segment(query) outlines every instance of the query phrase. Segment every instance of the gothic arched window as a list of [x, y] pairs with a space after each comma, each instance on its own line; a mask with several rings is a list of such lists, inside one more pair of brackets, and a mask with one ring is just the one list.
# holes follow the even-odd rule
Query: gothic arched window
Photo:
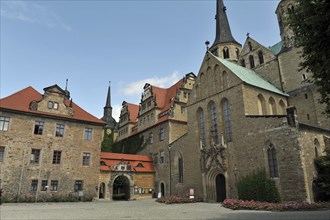
[[211, 135], [211, 141], [215, 144], [219, 144], [218, 130], [217, 127], [217, 114], [216, 107], [214, 102], [213, 101], [210, 105], [210, 109], [211, 123], [211, 129], [210, 127]]
[[269, 100], [269, 105], [270, 115], [276, 115], [277, 114], [275, 100], [274, 102], [274, 98], [270, 97]]
[[251, 55], [249, 56], [250, 68], [254, 68], [255, 66], [254, 59], [253, 55]]
[[250, 52], [251, 51], [253, 50], [252, 44], [249, 40], [248, 44]]
[[229, 50], [226, 46], [223, 50], [223, 58], [226, 59], [230, 58], [229, 51]]
[[229, 101], [226, 99], [225, 98], [222, 102], [222, 109], [223, 117], [224, 127], [225, 135], [225, 139], [227, 143], [232, 141], [233, 140], [232, 133], [232, 118], [231, 114], [230, 105]]
[[238, 48], [236, 48], [235, 51], [237, 59], [239, 58], [239, 54], [240, 52]]
[[276, 150], [273, 144], [271, 142], [268, 146], [267, 152], [268, 156], [268, 163], [269, 167], [270, 177], [274, 178], [279, 177], [278, 172], [278, 167], [276, 154]]
[[202, 109], [200, 108], [198, 111], [199, 127], [200, 143], [203, 146], [205, 146], [206, 142], [205, 126], [205, 122], [204, 113]]
[[262, 64], [264, 63], [264, 56], [262, 51], [259, 51], [258, 53], [259, 63]]
[[319, 156], [319, 152], [320, 144], [317, 138], [315, 138], [314, 141], [314, 145], [315, 157], [318, 157]]
[[279, 104], [281, 109], [281, 113], [282, 115], [286, 115], [286, 107], [284, 102], [282, 101], [284, 100], [280, 100]]
[[181, 154], [178, 159], [178, 169], [179, 179], [179, 183], [183, 183], [183, 160]]
[[246, 67], [245, 60], [243, 59], [241, 59], [241, 66]]
[[258, 111], [259, 115], [266, 115], [266, 106], [264, 97], [260, 94], [258, 96]]

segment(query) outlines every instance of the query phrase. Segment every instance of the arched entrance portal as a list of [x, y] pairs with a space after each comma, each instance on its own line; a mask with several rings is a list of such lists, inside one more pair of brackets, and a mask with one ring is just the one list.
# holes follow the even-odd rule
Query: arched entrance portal
[[226, 198], [226, 187], [225, 178], [222, 174], [218, 174], [216, 177], [216, 201], [219, 202], [223, 202]]
[[105, 197], [105, 183], [102, 182], [100, 185], [99, 190], [99, 197], [100, 199], [104, 199]]
[[130, 198], [130, 183], [129, 179], [125, 176], [121, 175], [122, 176], [118, 176], [114, 181], [113, 186], [113, 200], [129, 200]]
[[165, 195], [165, 187], [164, 183], [161, 183], [161, 196], [164, 197]]

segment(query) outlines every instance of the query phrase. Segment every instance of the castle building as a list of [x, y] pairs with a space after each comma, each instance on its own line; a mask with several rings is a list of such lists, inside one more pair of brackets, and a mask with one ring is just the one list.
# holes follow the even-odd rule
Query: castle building
[[144, 154], [152, 157], [155, 171], [155, 185], [153, 188], [156, 193], [160, 192], [163, 195], [165, 195], [165, 184], [164, 180], [168, 175], [168, 161], [167, 156], [170, 152], [170, 143], [177, 139], [187, 132], [187, 116], [186, 105], [195, 81], [196, 76], [192, 73], [188, 73], [176, 83], [169, 88], [160, 88], [147, 83], [144, 86], [140, 104], [136, 105], [124, 102], [121, 111], [118, 130], [119, 132], [118, 141], [139, 137], [143, 138], [143, 143], [144, 149], [138, 153], [140, 154]]
[[330, 120], [320, 112], [325, 108], [316, 101], [319, 96], [315, 85], [307, 83], [305, 79], [310, 77], [307, 73], [298, 71], [298, 66], [300, 61], [299, 48], [294, 48], [290, 40], [292, 33], [284, 21], [288, 13], [293, 13], [295, 1], [291, 0], [282, 0], [276, 11], [279, 21], [282, 41], [271, 47], [265, 47], [249, 36], [242, 48], [232, 37], [223, 0], [217, 0], [216, 38], [211, 48], [207, 50], [187, 105], [187, 133], [171, 143], [172, 147], [172, 156], [169, 166], [170, 178], [164, 178], [167, 192], [177, 194], [188, 193], [191, 188], [196, 194], [211, 202], [220, 202], [227, 198], [237, 198], [237, 183], [240, 178], [259, 170], [265, 170], [270, 177], [275, 181], [281, 197], [285, 201], [292, 200], [314, 202], [313, 180], [316, 175], [313, 161], [316, 156], [324, 154], [325, 147], [329, 147], [329, 130]]
[[[319, 96], [316, 86], [305, 81], [311, 76], [306, 72], [299, 70], [300, 48], [295, 48], [291, 42], [292, 32], [286, 23], [286, 16], [294, 11], [295, 0], [281, 0], [276, 10], [281, 33], [281, 41], [270, 47], [264, 46], [248, 35], [243, 47], [232, 36], [223, 0], [217, 0], [216, 11], [216, 35], [214, 43], [207, 49], [198, 74], [190, 88], [189, 98], [184, 99], [184, 92], [166, 97], [165, 90], [146, 84], [142, 96], [136, 125], [131, 128], [126, 139], [135, 134], [146, 136], [148, 145], [139, 153], [153, 156], [155, 171], [155, 190], [163, 195], [179, 194], [184, 195], [193, 192], [195, 196], [201, 197], [210, 202], [220, 202], [227, 198], [238, 198], [237, 184], [240, 178], [263, 169], [275, 182], [283, 201], [302, 201], [313, 202], [316, 195], [313, 184], [316, 173], [313, 161], [315, 157], [324, 154], [325, 147], [330, 147], [330, 119], [321, 113], [326, 108], [317, 101]], [[180, 120], [177, 116], [181, 105], [172, 105], [172, 97], [177, 97], [185, 103], [180, 112], [186, 112]], [[174, 126], [173, 121], [184, 120], [183, 127]], [[158, 106], [166, 109], [156, 112]], [[154, 138], [154, 134], [158, 134], [159, 140]], [[168, 89], [174, 91], [178, 89]]]
[[41, 94], [32, 87], [28, 87], [0, 100], [0, 180], [3, 197], [13, 201], [19, 201], [23, 198], [31, 198], [35, 201], [43, 201], [51, 195], [68, 195], [85, 197], [90, 199], [97, 195], [99, 174], [100, 148], [104, 122], [90, 114], [73, 102], [68, 91], [61, 89], [57, 84], [43, 89], [45, 94]]
[[128, 154], [124, 154], [101, 152], [100, 171], [99, 186], [100, 184], [99, 193], [99, 199], [114, 200], [118, 199], [130, 200], [142, 198], [152, 198], [154, 191], [154, 175], [155, 171], [153, 165], [152, 158], [149, 156]]

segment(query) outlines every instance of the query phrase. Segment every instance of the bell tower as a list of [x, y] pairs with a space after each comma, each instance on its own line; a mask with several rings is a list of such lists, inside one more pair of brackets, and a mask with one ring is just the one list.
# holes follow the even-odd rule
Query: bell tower
[[226, 8], [224, 5], [223, 0], [217, 0], [216, 11], [216, 35], [215, 40], [213, 44], [210, 49], [210, 53], [211, 51], [215, 56], [232, 61], [237, 62], [241, 48], [241, 44], [240, 44], [236, 41], [232, 35], [231, 31], [226, 12]]
[[293, 0], [281, 0], [276, 10], [277, 17], [280, 31], [281, 39], [285, 47], [290, 48], [292, 45], [291, 39], [293, 35], [293, 33], [288, 24], [287, 21], [288, 16], [290, 16], [290, 14], [294, 13], [295, 5], [295, 1]]

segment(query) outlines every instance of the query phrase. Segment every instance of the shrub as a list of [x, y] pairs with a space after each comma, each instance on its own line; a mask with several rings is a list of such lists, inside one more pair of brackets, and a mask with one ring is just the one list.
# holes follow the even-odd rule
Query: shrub
[[327, 204], [325, 203], [311, 203], [311, 204], [304, 202], [292, 202], [274, 203], [264, 202], [250, 201], [246, 201], [235, 199], [227, 199], [223, 201], [223, 206], [234, 210], [242, 210], [240, 209], [249, 210], [258, 210], [279, 211], [288, 211], [309, 210], [317, 210], [327, 208]]
[[160, 203], [170, 204], [183, 203], [188, 203], [203, 202], [203, 199], [199, 198], [190, 199], [189, 196], [172, 195], [171, 196], [167, 196], [159, 198], [156, 201]]
[[248, 175], [240, 179], [237, 185], [238, 189], [238, 195], [239, 199], [246, 200], [251, 200], [265, 202], [280, 202], [280, 198], [279, 193], [274, 181], [268, 177], [267, 176], [265, 170], [261, 170], [257, 172], [250, 175]]

